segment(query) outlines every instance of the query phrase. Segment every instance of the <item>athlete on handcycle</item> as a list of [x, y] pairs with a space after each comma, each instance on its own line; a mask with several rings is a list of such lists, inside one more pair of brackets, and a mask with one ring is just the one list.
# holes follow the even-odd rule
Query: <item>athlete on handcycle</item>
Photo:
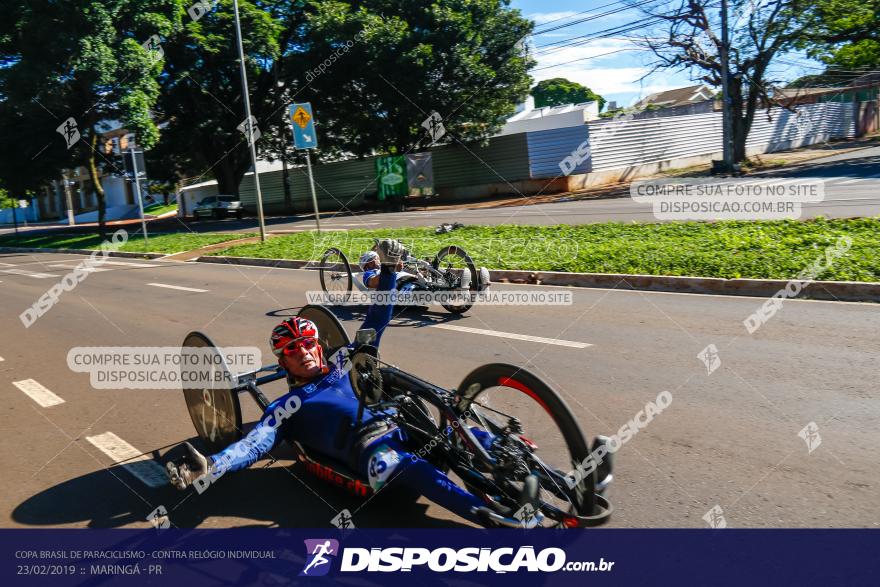
[[[515, 509], [500, 517], [487, 508], [482, 500], [451, 481], [445, 473], [411, 451], [401, 430], [389, 423], [385, 417], [366, 409], [357, 427], [359, 403], [348, 377], [341, 375], [341, 364], [330, 365], [318, 341], [317, 327], [311, 321], [298, 317], [285, 320], [273, 329], [270, 343], [280, 365], [287, 373], [289, 392], [268, 405], [255, 431], [214, 455], [203, 455], [187, 442], [182, 459], [168, 463], [167, 470], [172, 485], [182, 491], [201, 478], [210, 477], [213, 481], [226, 473], [247, 468], [265, 455], [285, 437], [344, 464], [367, 480], [374, 492], [391, 483], [418, 493], [467, 520], [485, 525], [519, 526], [521, 521], [513, 517]], [[406, 251], [397, 240], [385, 239], [374, 248], [379, 261], [377, 290], [394, 291], [396, 284], [396, 269]], [[369, 308], [362, 329], [375, 329], [377, 347], [391, 318], [393, 305], [376, 303]], [[488, 450], [495, 436], [473, 426], [472, 433]], [[277, 419], [278, 410], [291, 405], [300, 406], [279, 425]], [[523, 495], [524, 503], [530, 497]]]

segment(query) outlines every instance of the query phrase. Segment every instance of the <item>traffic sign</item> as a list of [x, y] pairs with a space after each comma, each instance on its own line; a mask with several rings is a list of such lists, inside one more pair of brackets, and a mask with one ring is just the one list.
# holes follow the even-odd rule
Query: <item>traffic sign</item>
[[313, 149], [317, 147], [317, 139], [314, 126], [314, 117], [310, 103], [295, 103], [289, 106], [289, 115], [293, 131], [295, 147], [301, 149]]

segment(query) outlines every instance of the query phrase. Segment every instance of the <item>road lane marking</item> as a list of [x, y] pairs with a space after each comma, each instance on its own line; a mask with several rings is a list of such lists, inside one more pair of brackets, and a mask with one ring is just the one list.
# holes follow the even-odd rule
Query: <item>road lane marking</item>
[[157, 283], [147, 283], [146, 285], [163, 288], [173, 289], [177, 290], [195, 292], [199, 293], [203, 293], [209, 291], [209, 290], [179, 286]]
[[138, 267], [149, 268], [158, 267], [161, 265], [145, 263], [125, 262], [104, 260], [100, 263], [102, 264], [122, 266]]
[[55, 278], [59, 276], [51, 274], [46, 273], [34, 272], [26, 270], [18, 269], [0, 269], [0, 273], [19, 275], [42, 279], [49, 278]]
[[168, 482], [164, 468], [149, 456], [143, 453], [113, 433], [108, 431], [102, 434], [85, 438], [85, 439], [112, 459], [115, 463], [119, 464], [146, 485], [152, 488], [166, 486]]
[[869, 181], [873, 179], [879, 179], [876, 177], [867, 177], [863, 178], [858, 178], [850, 179], [847, 181], [840, 182], [836, 185], [845, 185], [860, 182]]
[[574, 348], [586, 348], [593, 345], [588, 343], [541, 337], [512, 333], [446, 324], [431, 324], [430, 327], [438, 328], [455, 331], [482, 335], [549, 344]]
[[65, 403], [65, 400], [58, 396], [36, 381], [32, 379], [27, 379], [21, 381], [13, 382], [13, 385], [27, 395], [42, 407], [49, 407]]
[[110, 271], [113, 269], [106, 268], [102, 268], [85, 266], [62, 264], [52, 264], [47, 266], [51, 268], [70, 269], [70, 270], [79, 269], [85, 272], [95, 272]]

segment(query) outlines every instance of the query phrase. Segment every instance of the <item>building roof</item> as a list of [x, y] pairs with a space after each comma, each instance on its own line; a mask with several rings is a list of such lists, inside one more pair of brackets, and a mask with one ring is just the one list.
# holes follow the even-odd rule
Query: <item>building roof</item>
[[802, 88], [786, 88], [778, 89], [774, 92], [774, 96], [779, 99], [789, 99], [833, 93], [838, 93], [852, 91], [852, 87], [804, 87]]
[[651, 94], [640, 100], [637, 105], [645, 106], [650, 104], [667, 107], [686, 105], [705, 101], [713, 98], [713, 93], [706, 85], [698, 85], [668, 90]]

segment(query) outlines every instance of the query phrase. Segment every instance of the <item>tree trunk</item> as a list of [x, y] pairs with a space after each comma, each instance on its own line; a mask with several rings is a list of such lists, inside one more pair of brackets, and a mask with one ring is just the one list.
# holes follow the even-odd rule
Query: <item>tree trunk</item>
[[233, 162], [227, 157], [214, 168], [214, 174], [218, 184], [218, 194], [223, 195], [230, 195], [239, 196], [239, 185], [241, 177], [236, 178]]
[[93, 125], [90, 130], [90, 150], [88, 155], [87, 166], [89, 171], [89, 175], [95, 191], [98, 205], [98, 211], [99, 233], [102, 239], [106, 239], [106, 205], [105, 194], [96, 165], [97, 134]]

